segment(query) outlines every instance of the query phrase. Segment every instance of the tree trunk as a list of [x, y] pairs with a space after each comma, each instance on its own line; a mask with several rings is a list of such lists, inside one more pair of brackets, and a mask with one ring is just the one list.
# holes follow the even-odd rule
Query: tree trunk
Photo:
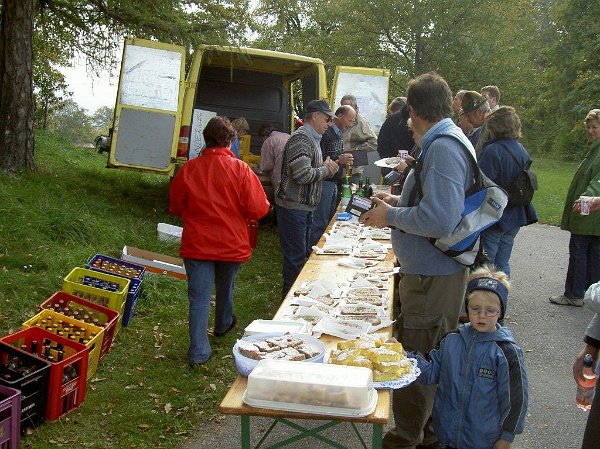
[[35, 169], [33, 121], [34, 117], [32, 76], [33, 0], [3, 0], [1, 24], [0, 55], [0, 168], [12, 174], [16, 174], [23, 169]]
[[46, 131], [47, 129], [48, 109], [48, 105], [49, 101], [48, 97], [46, 97], [44, 103], [43, 123], [43, 130]]

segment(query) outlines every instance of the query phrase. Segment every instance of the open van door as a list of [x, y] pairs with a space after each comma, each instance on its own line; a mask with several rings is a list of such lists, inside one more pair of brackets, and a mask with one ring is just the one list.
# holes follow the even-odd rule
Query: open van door
[[385, 69], [380, 69], [344, 66], [336, 66], [331, 93], [331, 106], [334, 111], [340, 106], [341, 99], [344, 95], [351, 94], [356, 97], [360, 113], [369, 123], [374, 131], [377, 135], [386, 117], [388, 100], [389, 80], [389, 70]]
[[183, 47], [138, 39], [127, 39], [124, 46], [114, 119], [114, 124], [107, 167], [127, 168], [169, 175], [173, 173], [179, 135], [185, 78], [185, 51]]

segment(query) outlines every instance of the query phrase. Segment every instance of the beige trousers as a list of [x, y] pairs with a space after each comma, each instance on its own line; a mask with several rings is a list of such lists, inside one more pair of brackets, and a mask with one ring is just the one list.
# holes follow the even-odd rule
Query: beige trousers
[[[465, 292], [468, 269], [464, 268], [455, 274], [441, 276], [401, 275], [399, 289], [400, 313], [396, 322], [398, 339], [403, 345], [406, 351], [418, 351], [424, 354], [433, 349], [445, 334], [457, 327]], [[395, 425], [383, 438], [383, 449], [413, 449], [420, 444], [427, 445], [435, 443], [437, 439], [431, 428], [431, 415], [436, 389], [436, 385], [422, 385], [416, 382], [405, 388], [394, 390], [392, 406]]]

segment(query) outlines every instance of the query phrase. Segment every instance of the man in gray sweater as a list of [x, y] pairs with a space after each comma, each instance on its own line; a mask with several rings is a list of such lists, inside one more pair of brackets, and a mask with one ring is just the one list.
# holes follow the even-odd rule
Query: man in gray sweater
[[310, 242], [310, 233], [312, 221], [312, 212], [316, 209], [321, 197], [323, 179], [328, 178], [337, 173], [339, 165], [328, 157], [323, 161], [320, 145], [321, 137], [330, 125], [334, 114], [325, 100], [313, 100], [307, 104], [305, 111], [304, 124], [294, 132], [285, 145], [282, 162], [281, 181], [275, 194], [276, 211], [281, 249], [283, 256], [283, 282], [282, 297], [286, 296], [305, 263], [311, 251]]
[[[379, 227], [391, 226], [393, 248], [400, 264], [400, 282], [399, 286], [400, 312], [396, 322], [398, 337], [407, 351], [429, 352], [447, 332], [456, 328], [465, 292], [468, 269], [440, 251], [430, 243], [429, 239], [450, 235], [460, 221], [464, 206], [465, 192], [474, 182], [472, 168], [462, 146], [474, 154], [473, 147], [460, 129], [452, 121], [452, 94], [445, 80], [435, 73], [426, 73], [410, 81], [407, 88], [407, 101], [413, 129], [420, 135], [424, 155], [416, 162], [422, 164], [421, 178], [423, 197], [416, 196], [409, 207], [409, 199], [415, 187], [414, 171], [408, 175], [401, 196], [381, 194], [374, 198], [377, 207], [361, 215], [360, 221], [368, 225]], [[437, 439], [431, 428], [430, 419], [436, 387], [415, 383], [393, 392], [393, 407], [395, 426], [384, 436], [383, 447], [387, 449], [408, 448], [438, 448]]]

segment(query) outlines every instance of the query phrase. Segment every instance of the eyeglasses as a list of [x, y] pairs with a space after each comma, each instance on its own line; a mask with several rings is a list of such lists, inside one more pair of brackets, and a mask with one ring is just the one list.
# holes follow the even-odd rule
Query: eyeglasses
[[493, 308], [483, 308], [476, 306], [470, 307], [472, 306], [468, 306], [468, 310], [469, 312], [475, 314], [473, 315], [478, 315], [482, 314], [486, 317], [490, 317], [489, 318], [497, 316], [500, 312], [500, 310]]

